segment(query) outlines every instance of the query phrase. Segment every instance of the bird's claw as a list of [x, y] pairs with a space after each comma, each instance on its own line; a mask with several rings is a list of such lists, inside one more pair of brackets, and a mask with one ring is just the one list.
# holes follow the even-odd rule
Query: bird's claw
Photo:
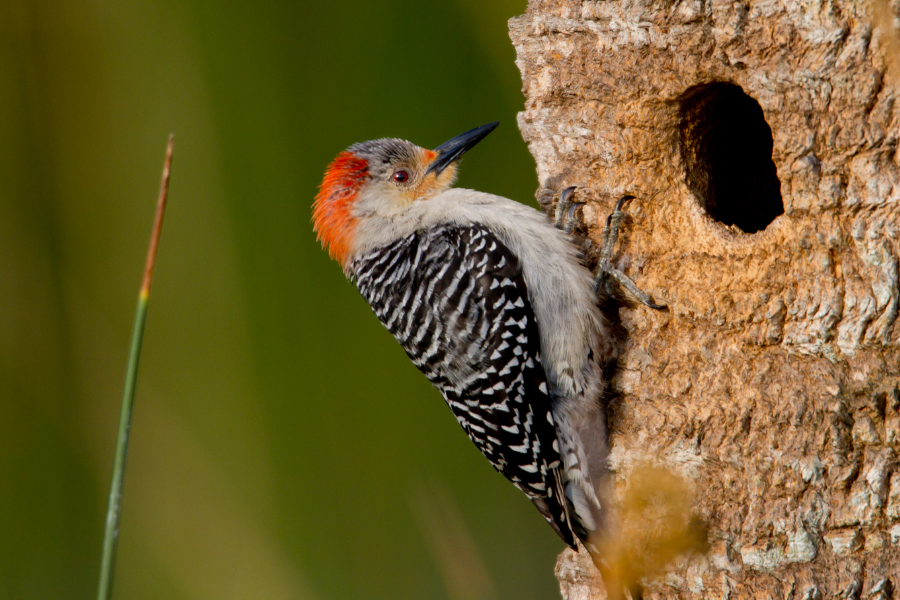
[[561, 192], [560, 197], [555, 210], [555, 226], [569, 234], [573, 232], [578, 223], [576, 217], [577, 208], [585, 204], [581, 202], [573, 202], [571, 199], [576, 189], [576, 186], [570, 186]]
[[[655, 303], [648, 294], [639, 289], [632, 279], [623, 272], [613, 266], [612, 259], [613, 253], [618, 240], [619, 230], [625, 215], [623, 208], [629, 201], [634, 200], [635, 196], [627, 195], [619, 199], [614, 209], [607, 218], [606, 225], [601, 236], [601, 247], [594, 287], [595, 292], [599, 292], [608, 283], [609, 277], [616, 281], [640, 302], [653, 309], [664, 309], [667, 305]], [[576, 216], [577, 209], [586, 203], [571, 200], [577, 187], [571, 186], [561, 191], [555, 210], [554, 224], [558, 228], [571, 235], [578, 223]]]
[[614, 279], [640, 302], [651, 308], [659, 310], [666, 308], [665, 304], [656, 304], [647, 293], [640, 290], [633, 280], [620, 270], [614, 267], [612, 263], [612, 255], [618, 240], [619, 230], [625, 214], [622, 210], [627, 202], [636, 198], [634, 196], [625, 195], [618, 201], [613, 211], [608, 217], [601, 239], [602, 244], [597, 268], [598, 272], [595, 279], [595, 292], [599, 292], [610, 277]]

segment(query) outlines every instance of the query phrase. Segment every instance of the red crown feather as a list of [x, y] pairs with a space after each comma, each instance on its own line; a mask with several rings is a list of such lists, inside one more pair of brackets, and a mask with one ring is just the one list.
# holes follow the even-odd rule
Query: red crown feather
[[350, 209], [368, 174], [368, 161], [346, 151], [338, 155], [327, 169], [313, 205], [313, 215], [314, 229], [317, 233], [317, 238], [332, 258], [344, 265], [350, 251], [355, 226], [355, 222]]

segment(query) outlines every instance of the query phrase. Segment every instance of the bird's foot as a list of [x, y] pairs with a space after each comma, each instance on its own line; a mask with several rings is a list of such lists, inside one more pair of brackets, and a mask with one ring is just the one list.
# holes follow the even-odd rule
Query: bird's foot
[[577, 187], [572, 186], [567, 188], [561, 192], [555, 211], [554, 223], [556, 227], [571, 235], [574, 230], [579, 223], [576, 214], [577, 208], [585, 204], [571, 200]]
[[[642, 303], [653, 309], [664, 309], [667, 305], [655, 303], [647, 293], [640, 290], [633, 280], [620, 270], [614, 267], [612, 263], [612, 256], [618, 239], [619, 231], [625, 214], [622, 209], [626, 203], [635, 197], [627, 194], [618, 201], [614, 210], [609, 216], [601, 238], [601, 249], [597, 267], [597, 274], [595, 278], [595, 291], [598, 291], [608, 284], [609, 278], [615, 279], [618, 283]], [[562, 204], [562, 195], [559, 202]]]

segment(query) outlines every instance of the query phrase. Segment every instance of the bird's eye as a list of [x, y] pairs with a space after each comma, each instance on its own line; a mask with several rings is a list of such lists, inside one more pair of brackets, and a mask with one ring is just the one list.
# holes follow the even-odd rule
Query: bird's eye
[[395, 182], [402, 183], [408, 181], [409, 176], [408, 172], [404, 170], [400, 170], [393, 173], [392, 177]]

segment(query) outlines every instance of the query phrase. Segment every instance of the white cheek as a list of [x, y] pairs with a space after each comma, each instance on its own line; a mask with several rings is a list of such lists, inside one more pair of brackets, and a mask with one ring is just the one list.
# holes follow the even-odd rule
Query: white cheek
[[372, 218], [395, 218], [409, 210], [411, 203], [408, 195], [396, 185], [385, 182], [372, 182], [359, 192], [353, 211], [355, 217], [362, 220]]
[[354, 254], [384, 245], [397, 239], [411, 234], [421, 227], [422, 214], [428, 203], [414, 202], [396, 186], [388, 184], [379, 186], [373, 186], [369, 189], [361, 190], [354, 205], [353, 214], [356, 219], [356, 226], [351, 253]]

